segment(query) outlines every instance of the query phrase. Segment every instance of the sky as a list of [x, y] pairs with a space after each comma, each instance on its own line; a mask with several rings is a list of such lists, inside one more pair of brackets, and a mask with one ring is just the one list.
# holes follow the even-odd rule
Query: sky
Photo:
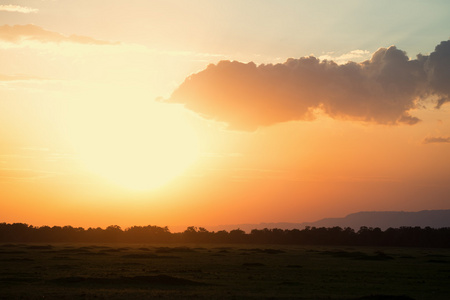
[[175, 227], [274, 222], [307, 222], [329, 217], [341, 217], [357, 211], [414, 211], [450, 208], [450, 1], [350, 1], [283, 1], [260, 0], [250, 1], [47, 0], [0, 1], [0, 222], [83, 227], [151, 225]]

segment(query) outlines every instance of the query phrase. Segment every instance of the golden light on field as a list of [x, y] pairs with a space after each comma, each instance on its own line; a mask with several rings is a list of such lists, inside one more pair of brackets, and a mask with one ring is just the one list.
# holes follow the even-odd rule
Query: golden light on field
[[184, 112], [180, 107], [161, 104], [150, 101], [133, 101], [113, 100], [103, 101], [99, 100], [98, 94], [89, 100], [71, 105], [68, 120], [68, 136], [76, 152], [79, 159], [88, 170], [122, 187], [135, 190], [145, 190], [157, 188], [165, 184], [179, 175], [197, 159], [199, 152], [198, 139], [196, 133], [184, 116]]

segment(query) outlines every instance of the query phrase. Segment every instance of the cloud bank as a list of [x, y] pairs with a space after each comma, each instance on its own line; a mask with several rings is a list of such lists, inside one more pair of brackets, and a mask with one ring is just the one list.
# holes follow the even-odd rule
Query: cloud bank
[[19, 43], [23, 41], [36, 41], [44, 43], [50, 42], [54, 43], [69, 42], [80, 44], [101, 45], [112, 45], [119, 44], [111, 42], [94, 39], [90, 37], [85, 36], [75, 35], [66, 36], [59, 33], [46, 30], [36, 25], [29, 24], [27, 25], [16, 25], [12, 26], [6, 25], [0, 26], [0, 40], [3, 41], [13, 43]]
[[320, 60], [313, 56], [296, 59], [292, 58], [281, 64], [263, 64], [258, 66], [252, 62], [247, 64], [235, 61], [222, 61], [215, 65], [211, 64], [204, 70], [188, 77], [172, 94], [166, 101], [170, 103], [182, 103], [188, 108], [208, 118], [227, 123], [231, 129], [252, 131], [259, 127], [292, 120], [310, 120], [314, 118], [314, 110], [319, 109], [334, 118], [356, 120], [390, 125], [401, 124], [415, 124], [421, 120], [409, 114], [410, 110], [417, 107], [417, 101], [433, 95], [439, 97], [437, 104], [438, 108], [450, 100], [450, 41], [442, 41], [429, 56], [419, 55], [411, 61], [405, 53], [394, 46], [377, 50], [370, 59], [361, 63], [350, 62], [340, 65], [332, 61]]
[[36, 13], [40, 10], [33, 8], [16, 5], [12, 5], [10, 4], [8, 5], [0, 5], [0, 11], [12, 12], [25, 13]]

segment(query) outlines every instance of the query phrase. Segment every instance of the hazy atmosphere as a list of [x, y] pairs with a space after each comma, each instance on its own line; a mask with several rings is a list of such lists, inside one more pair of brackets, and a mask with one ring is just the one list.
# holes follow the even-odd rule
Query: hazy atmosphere
[[202, 226], [270, 222], [309, 222], [328, 217], [341, 217], [357, 211], [418, 211], [450, 208], [450, 1], [440, 1], [246, 1], [42, 0], [2, 1], [0, 8], [0, 221], [10, 223], [19, 222], [40, 226], [66, 225], [92, 227], [147, 225], [168, 226]]

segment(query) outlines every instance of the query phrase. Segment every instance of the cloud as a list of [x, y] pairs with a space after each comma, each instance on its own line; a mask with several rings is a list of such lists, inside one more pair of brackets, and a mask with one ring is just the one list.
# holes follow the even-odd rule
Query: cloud
[[36, 25], [29, 24], [27, 25], [13, 25], [15, 26], [6, 25], [0, 26], [0, 40], [3, 41], [13, 43], [19, 43], [23, 41], [36, 41], [44, 43], [48, 43], [49, 42], [54, 43], [69, 42], [78, 44], [101, 45], [112, 45], [119, 44], [116, 42], [111, 42], [99, 40], [89, 37], [85, 36], [75, 35], [66, 36], [59, 33], [46, 30]]
[[352, 60], [353, 59], [358, 59], [360, 60], [369, 58], [370, 52], [366, 50], [354, 50], [347, 53], [337, 56], [333, 56], [333, 53], [329, 53], [322, 55], [318, 57], [320, 60], [331, 60], [339, 64], [343, 64], [348, 62]]
[[28, 169], [16, 169], [0, 168], [0, 182], [7, 181], [13, 181], [32, 180], [44, 178], [57, 175], [59, 173], [52, 172], [40, 171]]
[[436, 106], [438, 109], [445, 103], [450, 101], [450, 40], [442, 43], [435, 47], [435, 51], [428, 56], [423, 56], [419, 55], [418, 59], [424, 61], [424, 65], [431, 91], [440, 97]]
[[450, 143], [450, 137], [428, 137], [423, 140], [423, 144], [438, 143]]
[[20, 81], [39, 80], [48, 80], [43, 78], [33, 76], [25, 75], [21, 74], [9, 75], [0, 74], [0, 82], [3, 81]]
[[0, 5], [0, 11], [12, 12], [25, 13], [36, 13], [40, 10], [33, 8], [16, 5], [12, 5], [10, 4], [8, 5]]
[[438, 108], [450, 99], [450, 41], [443, 41], [430, 56], [421, 55], [411, 61], [405, 53], [394, 46], [377, 50], [370, 59], [360, 63], [350, 62], [340, 65], [332, 61], [321, 61], [315, 57], [289, 58], [286, 62], [277, 64], [263, 64], [258, 66], [252, 62], [246, 64], [235, 61], [222, 61], [215, 65], [211, 64], [204, 70], [188, 77], [172, 94], [165, 102], [182, 104], [207, 118], [227, 123], [231, 129], [252, 131], [259, 127], [292, 120], [314, 120], [314, 111], [320, 109], [333, 118], [356, 120], [381, 124], [394, 125], [403, 123], [413, 125], [421, 120], [409, 114], [417, 105], [417, 101], [434, 95], [440, 98], [437, 104]]

